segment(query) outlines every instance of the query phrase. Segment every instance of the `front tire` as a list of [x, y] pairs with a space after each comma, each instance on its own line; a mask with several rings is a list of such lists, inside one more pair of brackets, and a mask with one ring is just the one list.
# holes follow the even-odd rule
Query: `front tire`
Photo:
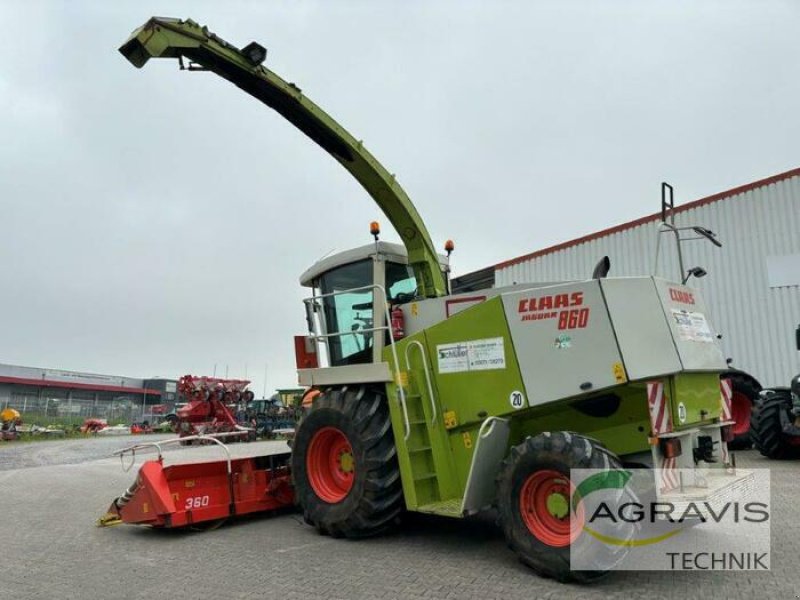
[[403, 496], [387, 401], [382, 389], [364, 386], [347, 386], [325, 390], [315, 398], [311, 409], [300, 423], [293, 443], [292, 470], [296, 499], [302, 508], [306, 522], [316, 527], [321, 533], [339, 537], [358, 538], [379, 534], [394, 524], [402, 509]]
[[[591, 581], [602, 577], [624, 558], [624, 550], [613, 550], [614, 556], [598, 557], [598, 564], [603, 567], [590, 571], [573, 571], [570, 567], [570, 553], [573, 545], [579, 552], [587, 535], [582, 529], [583, 515], [580, 503], [576, 514], [570, 506], [571, 490], [570, 469], [622, 470], [622, 465], [617, 457], [598, 442], [569, 432], [552, 432], [530, 437], [513, 448], [501, 467], [497, 480], [497, 505], [499, 522], [509, 546], [517, 555], [520, 561], [541, 575], [563, 581]], [[577, 524], [571, 527], [571, 515]]]
[[751, 419], [753, 440], [756, 447], [763, 456], [772, 459], [790, 459], [800, 457], [800, 438], [789, 436], [783, 432], [784, 425], [793, 421], [791, 393], [787, 390], [766, 391], [756, 402]]

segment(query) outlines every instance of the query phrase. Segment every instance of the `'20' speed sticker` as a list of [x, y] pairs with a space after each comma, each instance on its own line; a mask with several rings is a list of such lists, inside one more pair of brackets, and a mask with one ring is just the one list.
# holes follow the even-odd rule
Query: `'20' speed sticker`
[[525, 407], [525, 398], [522, 392], [515, 390], [510, 394], [509, 399], [510, 404], [513, 409], [518, 410]]

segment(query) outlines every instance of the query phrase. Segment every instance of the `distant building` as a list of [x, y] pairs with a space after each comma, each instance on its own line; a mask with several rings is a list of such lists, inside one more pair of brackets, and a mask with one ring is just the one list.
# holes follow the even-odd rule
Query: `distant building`
[[151, 420], [159, 415], [172, 411], [178, 399], [176, 380], [159, 378], [147, 379], [31, 367], [0, 364], [0, 408], [12, 407], [24, 414], [23, 418], [73, 417], [77, 420], [88, 417], [106, 418], [110, 420], [134, 421]]

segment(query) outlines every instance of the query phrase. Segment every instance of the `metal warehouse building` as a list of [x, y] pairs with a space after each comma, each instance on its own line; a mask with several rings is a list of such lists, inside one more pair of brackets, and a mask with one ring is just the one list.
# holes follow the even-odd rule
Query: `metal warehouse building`
[[[723, 246], [718, 248], [705, 241], [683, 243], [685, 268], [702, 266], [709, 274], [701, 279], [692, 279], [689, 284], [701, 290], [709, 307], [711, 321], [722, 336], [723, 349], [737, 367], [753, 374], [766, 386], [786, 385], [800, 369], [800, 358], [794, 344], [794, 330], [800, 322], [800, 168], [688, 203], [674, 209], [675, 226], [702, 226], [716, 233]], [[499, 287], [514, 283], [554, 281], [589, 278], [596, 263], [606, 254], [611, 260], [610, 277], [654, 274], [656, 242], [662, 215], [658, 213], [507, 261], [494, 267], [494, 283]], [[680, 279], [676, 247], [672, 235], [661, 234], [661, 256], [656, 274], [673, 280]], [[460, 277], [461, 281], [485, 282], [490, 269]]]
[[145, 379], [77, 372], [61, 370], [0, 364], [0, 410], [9, 406], [30, 417], [42, 418], [53, 417], [72, 417], [76, 419], [94, 417], [131, 421], [149, 419], [172, 406], [177, 399], [176, 381], [167, 379]]

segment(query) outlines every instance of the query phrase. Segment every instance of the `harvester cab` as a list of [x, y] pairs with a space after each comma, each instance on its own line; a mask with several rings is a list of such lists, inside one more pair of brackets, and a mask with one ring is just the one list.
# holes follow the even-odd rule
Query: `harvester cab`
[[305, 300], [306, 316], [310, 331], [319, 344], [319, 366], [341, 366], [380, 362], [383, 349], [388, 340], [384, 334], [390, 319], [390, 308], [417, 299], [417, 285], [413, 270], [409, 267], [405, 249], [402, 245], [381, 241], [329, 256], [317, 262], [299, 277], [301, 285], [312, 289], [313, 296]]
[[[304, 369], [310, 364], [320, 367], [337, 367], [378, 363], [383, 360], [383, 351], [388, 345], [404, 337], [404, 319], [401, 306], [421, 299], [414, 270], [410, 267], [404, 245], [378, 240], [373, 228], [376, 239], [374, 244], [369, 244], [329, 256], [318, 261], [300, 276], [300, 285], [312, 289], [312, 295], [304, 300], [309, 335], [296, 343], [296, 355], [298, 369]], [[449, 269], [449, 256], [438, 255], [439, 267], [445, 277]], [[306, 379], [301, 376], [301, 384]]]
[[[602, 553], [580, 526], [574, 527], [572, 469], [594, 468], [619, 479], [624, 465], [645, 465], [657, 497], [684, 503], [724, 497], [750, 477], [734, 469], [727, 447], [731, 427], [729, 383], [719, 377], [727, 367], [700, 294], [685, 284], [655, 277], [603, 278], [557, 284], [526, 284], [462, 294], [449, 294], [446, 261], [441, 260], [416, 209], [396, 179], [357, 140], [294, 85], [262, 65], [267, 52], [255, 42], [239, 49], [191, 20], [153, 18], [134, 32], [119, 50], [136, 68], [157, 57], [187, 59], [190, 70], [213, 71], [285, 117], [353, 175], [384, 213], [402, 240], [403, 247], [379, 241], [318, 262], [300, 278], [313, 294], [305, 301], [309, 335], [296, 338], [299, 383], [319, 391], [297, 429], [292, 448], [291, 474], [295, 497], [307, 520], [323, 534], [356, 538], [377, 534], [395, 525], [404, 509], [459, 519], [496, 505], [504, 535], [520, 560], [541, 574], [561, 579], [592, 580], [618, 565], [624, 554], [617, 545]], [[570, 558], [589, 557], [592, 569], [570, 570]]]

